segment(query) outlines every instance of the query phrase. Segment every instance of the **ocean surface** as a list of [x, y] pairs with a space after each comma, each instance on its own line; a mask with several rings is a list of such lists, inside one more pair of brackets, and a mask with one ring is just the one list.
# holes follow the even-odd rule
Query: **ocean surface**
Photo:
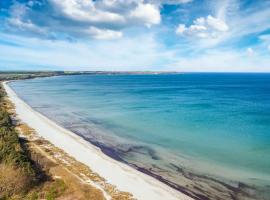
[[198, 199], [214, 199], [218, 196], [222, 199], [242, 199], [245, 195], [251, 199], [270, 199], [270, 74], [212, 73], [185, 73], [187, 74], [133, 75], [85, 75], [52, 77], [10, 82], [10, 85], [18, 95], [32, 107], [64, 127], [83, 137], [93, 144], [100, 147], [104, 153], [160, 180], [169, 185]]

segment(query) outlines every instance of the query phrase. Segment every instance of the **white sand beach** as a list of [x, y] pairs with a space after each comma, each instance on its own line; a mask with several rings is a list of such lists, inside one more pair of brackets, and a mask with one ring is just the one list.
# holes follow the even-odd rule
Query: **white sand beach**
[[139, 200], [188, 200], [193, 199], [186, 195], [175, 190], [155, 179], [132, 168], [109, 157], [102, 153], [100, 149], [94, 146], [77, 135], [68, 130], [63, 128], [33, 109], [18, 97], [5, 81], [4, 86], [10, 100], [14, 103], [17, 115], [20, 120], [36, 130], [37, 133], [45, 139], [49, 141], [56, 146], [60, 148], [77, 160], [90, 167], [95, 172], [104, 178], [111, 184], [116, 186], [120, 190], [128, 192], [134, 195], [135, 198]]

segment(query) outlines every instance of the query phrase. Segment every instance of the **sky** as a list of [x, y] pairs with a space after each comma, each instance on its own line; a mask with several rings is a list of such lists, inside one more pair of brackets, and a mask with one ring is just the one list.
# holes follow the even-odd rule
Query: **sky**
[[270, 0], [0, 0], [0, 70], [100, 70], [133, 71], [168, 71], [191, 72], [270, 72]]

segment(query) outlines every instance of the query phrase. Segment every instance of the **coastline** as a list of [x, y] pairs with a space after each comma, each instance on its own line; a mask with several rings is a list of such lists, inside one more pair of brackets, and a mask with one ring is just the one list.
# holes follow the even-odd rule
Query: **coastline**
[[[16, 93], [4, 82], [3, 84], [8, 96], [12, 103], [14, 103], [16, 112], [19, 119], [34, 129], [35, 129], [38, 134], [76, 159], [89, 167], [104, 178], [111, 184], [116, 186], [119, 189], [133, 194], [136, 199], [156, 199], [154, 200], [165, 199], [170, 200], [179, 199], [188, 200], [192, 198], [182, 193], [177, 191], [163, 183], [129, 166], [115, 160], [106, 155], [98, 148], [72, 132], [61, 127], [54, 122], [34, 110], [16, 95]], [[135, 187], [139, 185], [141, 187]]]

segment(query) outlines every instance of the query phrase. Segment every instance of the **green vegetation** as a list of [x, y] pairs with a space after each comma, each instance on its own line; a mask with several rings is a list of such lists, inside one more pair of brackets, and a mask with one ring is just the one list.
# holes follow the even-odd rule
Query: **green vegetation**
[[125, 75], [130, 74], [136, 75], [141, 74], [174, 74], [178, 72], [164, 72], [144, 71], [0, 71], [0, 81], [12, 80], [29, 79], [41, 77], [59, 76], [72, 75], [105, 75], [110, 74], [108, 75], [127, 74]]
[[35, 177], [35, 171], [30, 160], [28, 158], [25, 151], [22, 147], [17, 133], [15, 130], [9, 115], [5, 109], [3, 100], [5, 93], [1, 85], [0, 87], [0, 199], [6, 199], [11, 196], [16, 195], [19, 193], [26, 193], [33, 185], [36, 180]]
[[57, 76], [61, 75], [65, 75], [66, 73], [62, 71], [47, 71], [37, 72], [33, 72], [21, 71], [23, 72], [16, 71], [12, 71], [10, 72], [0, 72], [0, 81], [10, 80], [27, 79], [42, 77]]
[[66, 186], [63, 180], [52, 180], [47, 177], [47, 175], [42, 172], [39, 166], [38, 167], [34, 161], [32, 161], [26, 145], [20, 140], [10, 117], [6, 109], [5, 103], [5, 92], [1, 84], [0, 87], [0, 200], [15, 199], [27, 199], [31, 200], [42, 199], [52, 200], [64, 193]]
[[61, 179], [57, 179], [53, 184], [51, 184], [46, 195], [46, 199], [49, 200], [53, 200], [63, 193], [65, 191], [66, 187], [65, 183]]
[[15, 80], [28, 79], [44, 77], [56, 76], [75, 75], [79, 75], [88, 74], [92, 75], [99, 74], [105, 74], [118, 73], [116, 72], [111, 72], [93, 71], [0, 71], [0, 81]]

